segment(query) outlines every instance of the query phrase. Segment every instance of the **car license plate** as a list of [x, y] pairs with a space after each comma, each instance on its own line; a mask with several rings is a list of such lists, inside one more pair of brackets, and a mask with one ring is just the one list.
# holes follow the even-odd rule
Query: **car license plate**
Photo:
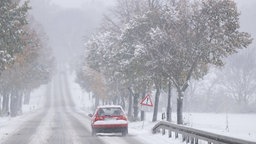
[[116, 118], [105, 118], [106, 121], [116, 120]]

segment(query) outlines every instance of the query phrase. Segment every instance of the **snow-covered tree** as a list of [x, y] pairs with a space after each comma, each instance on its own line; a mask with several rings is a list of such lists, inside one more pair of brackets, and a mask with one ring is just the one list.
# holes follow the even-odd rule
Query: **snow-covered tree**
[[[170, 71], [172, 74], [172, 80], [178, 92], [177, 107], [177, 122], [182, 125], [182, 117], [183, 93], [186, 89], [188, 85], [188, 82], [192, 77], [197, 78], [204, 76], [208, 66], [211, 64], [219, 66], [223, 66], [223, 58], [228, 56], [237, 52], [237, 50], [248, 46], [252, 40], [249, 34], [243, 32], [239, 32], [239, 14], [236, 7], [236, 2], [229, 0], [222, 0], [210, 1], [212, 0], [203, 1], [198, 7], [198, 3], [195, 3], [181, 0], [177, 5], [178, 10], [177, 21], [174, 27], [173, 32], [175, 40], [173, 41], [176, 45], [174, 51], [175, 55], [172, 56], [179, 56], [173, 60], [175, 60], [173, 64], [175, 64]], [[178, 5], [182, 5], [181, 7]]]
[[[129, 13], [125, 10], [122, 18], [117, 18], [124, 23], [118, 25], [113, 21], [109, 20], [116, 29], [106, 28], [105, 32], [100, 34], [87, 45], [89, 50], [87, 54], [89, 59], [89, 66], [97, 69], [106, 76], [110, 77], [114, 74], [115, 78], [119, 78], [120, 83], [131, 89], [129, 90], [141, 92], [141, 87], [144, 91], [154, 83], [156, 91], [155, 106], [155, 115], [152, 121], [156, 121], [157, 110], [157, 106], [160, 90], [163, 84], [167, 84], [166, 80], [170, 80], [176, 89], [178, 94], [177, 103], [177, 120], [178, 124], [183, 124], [183, 118], [182, 113], [184, 93], [188, 86], [189, 80], [201, 78], [206, 74], [210, 65], [223, 66], [223, 59], [228, 56], [237, 52], [237, 49], [241, 49], [248, 46], [252, 40], [249, 34], [244, 32], [239, 32], [239, 14], [236, 7], [236, 3], [231, 0], [215, 0], [217, 1], [208, 0], [202, 1], [174, 0], [170, 2], [160, 4], [153, 0], [147, 2], [149, 8], [130, 17]], [[130, 2], [128, 0], [123, 2]]]
[[3, 99], [1, 109], [2, 107], [1, 114], [5, 115], [10, 112], [11, 116], [15, 116], [22, 113], [23, 95], [24, 97], [24, 103], [27, 104], [29, 103], [30, 95], [30, 91], [38, 87], [43, 84], [49, 83], [50, 78], [53, 68], [53, 57], [51, 56], [51, 52], [49, 48], [46, 44], [47, 39], [40, 26], [31, 18], [27, 21], [30, 23], [22, 28], [27, 34], [22, 36], [22, 40], [26, 43], [20, 52], [14, 54], [15, 59], [6, 69], [2, 71], [0, 78], [0, 95]]
[[[141, 95], [142, 95], [141, 91], [145, 91], [145, 84], [149, 82], [146, 81], [147, 77], [142, 71], [142, 68], [138, 58], [133, 58], [134, 49], [129, 49], [129, 47], [125, 40], [121, 40], [123, 34], [121, 28], [125, 26], [127, 21], [133, 17], [142, 13], [145, 6], [141, 4], [147, 1], [130, 0], [124, 0], [118, 2], [117, 8], [114, 14], [121, 19], [111, 19], [106, 16], [105, 18], [104, 25], [102, 28], [104, 31], [95, 36], [85, 44], [87, 50], [86, 55], [86, 59], [90, 67], [94, 68], [103, 74], [108, 84], [110, 89], [109, 93], [116, 95], [125, 91], [129, 90], [132, 95], [134, 99], [133, 106], [135, 108], [134, 113], [134, 119], [139, 119], [137, 118], [138, 112], [138, 101]], [[124, 101], [123, 97], [119, 96], [122, 102]], [[129, 108], [133, 105], [129, 104]], [[117, 12], [121, 10], [123, 12]]]
[[[219, 66], [223, 66], [223, 58], [228, 56], [237, 52], [237, 50], [247, 46], [252, 42], [249, 33], [239, 32], [239, 14], [236, 8], [236, 5], [234, 1], [227, 0], [213, 1], [193, 1], [181, 0], [169, 6], [163, 8], [160, 15], [159, 14], [160, 19], [156, 19], [160, 23], [149, 21], [153, 24], [150, 34], [153, 40], [147, 48], [145, 54], [155, 57], [147, 60], [152, 63], [155, 61], [155, 67], [160, 67], [160, 72], [171, 79], [178, 93], [177, 106], [177, 120], [178, 124], [182, 124], [182, 112], [184, 92], [188, 86], [188, 82], [193, 78], [195, 79], [203, 77], [207, 72], [208, 66], [211, 64]], [[143, 29], [138, 29], [137, 31], [143, 31]]]
[[8, 0], [1, 0], [0, 3], [0, 11], [1, 15], [0, 20], [0, 74], [8, 65], [12, 63], [15, 59], [14, 55], [19, 52], [25, 47], [26, 43], [22, 38], [26, 33], [23, 28], [27, 23], [27, 18], [26, 20], [27, 13], [29, 9], [28, 2], [23, 3], [21, 6], [17, 3], [13, 3], [12, 1]]

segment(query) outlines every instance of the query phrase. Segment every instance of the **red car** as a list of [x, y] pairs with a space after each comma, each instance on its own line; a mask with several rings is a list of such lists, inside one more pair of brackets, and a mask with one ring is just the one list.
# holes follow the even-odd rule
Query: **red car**
[[91, 114], [88, 115], [91, 117], [91, 122], [92, 134], [93, 136], [97, 134], [98, 133], [122, 133], [122, 136], [124, 136], [128, 134], [128, 121], [124, 111], [121, 106], [117, 105], [108, 105], [104, 106], [98, 106], [93, 115]]

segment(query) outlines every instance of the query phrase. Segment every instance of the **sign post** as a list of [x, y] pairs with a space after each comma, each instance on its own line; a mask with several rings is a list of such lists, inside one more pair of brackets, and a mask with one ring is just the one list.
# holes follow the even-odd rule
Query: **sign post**
[[[144, 107], [142, 106], [147, 107], [153, 107], [153, 104], [151, 98], [149, 94], [148, 94], [141, 100], [140, 104], [141, 104], [141, 110], [144, 111], [144, 115], [145, 114], [145, 110], [142, 109]], [[142, 128], [144, 128], [144, 120], [143, 118], [143, 123]]]

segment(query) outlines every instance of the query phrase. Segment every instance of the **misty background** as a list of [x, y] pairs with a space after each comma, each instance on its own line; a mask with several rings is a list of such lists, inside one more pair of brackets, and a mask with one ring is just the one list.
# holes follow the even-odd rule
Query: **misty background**
[[83, 51], [84, 44], [91, 35], [96, 32], [100, 25], [103, 15], [106, 14], [109, 8], [114, 5], [114, 2], [101, 0], [71, 0], [73, 1], [65, 0], [38, 0], [30, 2], [32, 7], [31, 13], [34, 17], [43, 27], [49, 38], [50, 44], [53, 48], [54, 54], [59, 64], [60, 63], [66, 63], [78, 58], [82, 55]]
[[[84, 51], [84, 44], [93, 34], [97, 32], [102, 22], [103, 15], [109, 15], [109, 9], [115, 5], [114, 0], [51, 0], [32, 0], [31, 3], [32, 8], [31, 13], [37, 21], [41, 24], [49, 38], [49, 41], [58, 64], [74, 64], [78, 62], [81, 62]], [[222, 68], [212, 68], [209, 74], [198, 81], [191, 81], [190, 86], [186, 92], [184, 111], [193, 112], [191, 111], [202, 112], [256, 112], [256, 74], [255, 49], [256, 45], [255, 40], [247, 49], [241, 50], [241, 52], [226, 59], [226, 65]], [[256, 5], [256, 0], [236, 0], [238, 8], [241, 13], [240, 19], [241, 23], [241, 30], [250, 33], [254, 39], [256, 38], [256, 18], [256, 13], [255, 9]], [[246, 82], [251, 84], [251, 88], [247, 93], [246, 99], [243, 104], [239, 105], [239, 98], [233, 93], [237, 93], [238, 88], [242, 87], [236, 84], [238, 83], [242, 84], [241, 79], [245, 79], [243, 78], [248, 77]], [[162, 92], [160, 99], [160, 110], [166, 106], [166, 93]], [[175, 110], [176, 101], [174, 96], [172, 106]], [[241, 94], [245, 88], [242, 88]]]

